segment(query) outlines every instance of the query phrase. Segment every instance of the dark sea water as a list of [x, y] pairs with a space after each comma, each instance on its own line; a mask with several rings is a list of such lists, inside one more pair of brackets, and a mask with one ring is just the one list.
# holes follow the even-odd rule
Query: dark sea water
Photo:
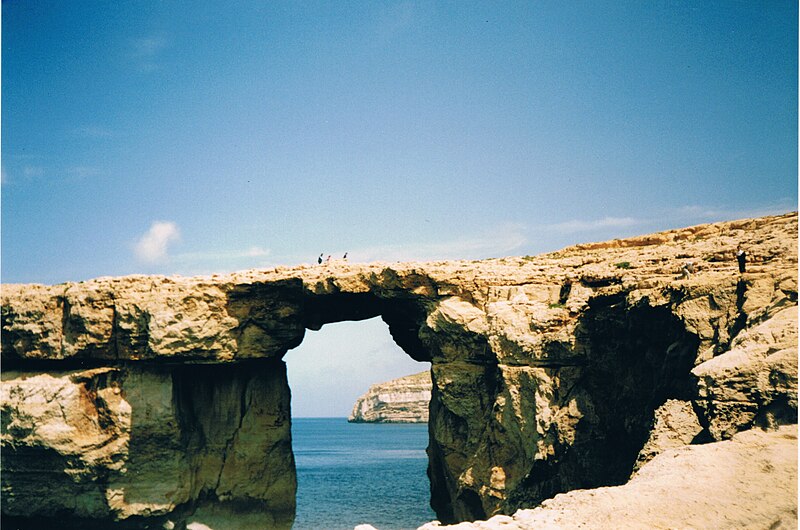
[[427, 424], [350, 424], [343, 418], [294, 418], [292, 432], [298, 479], [297, 514], [293, 530], [351, 530], [358, 524], [368, 523], [381, 530], [399, 530], [414, 529], [426, 522], [436, 518], [429, 506], [429, 482], [426, 474], [427, 458], [425, 451], [428, 441]]

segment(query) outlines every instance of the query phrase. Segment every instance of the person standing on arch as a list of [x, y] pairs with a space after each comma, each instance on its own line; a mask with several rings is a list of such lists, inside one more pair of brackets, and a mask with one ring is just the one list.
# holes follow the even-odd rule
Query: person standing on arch
[[746, 273], [746, 252], [740, 247], [742, 246], [737, 246], [736, 257], [738, 263], [739, 273]]

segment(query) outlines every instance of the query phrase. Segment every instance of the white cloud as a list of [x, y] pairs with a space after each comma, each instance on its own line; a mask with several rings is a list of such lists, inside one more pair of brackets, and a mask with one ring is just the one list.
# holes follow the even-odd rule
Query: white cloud
[[151, 72], [161, 69], [161, 64], [159, 60], [163, 50], [167, 48], [169, 43], [166, 37], [162, 35], [151, 35], [132, 40], [130, 54], [133, 59], [136, 66], [141, 72]]
[[455, 240], [418, 244], [413, 243], [405, 244], [385, 245], [351, 250], [349, 255], [353, 261], [365, 262], [374, 261], [426, 261], [452, 259], [476, 259], [505, 256], [512, 254], [527, 243], [524, 226], [517, 224], [507, 224], [496, 228], [492, 231], [461, 238]]
[[607, 217], [588, 221], [580, 220], [573, 220], [544, 226], [543, 229], [568, 234], [597, 231], [612, 228], [623, 228], [633, 226], [641, 223], [641, 221], [631, 217]]
[[39, 166], [24, 166], [23, 173], [26, 178], [35, 178], [42, 177], [45, 172], [43, 167]]
[[780, 215], [797, 209], [796, 198], [780, 198], [771, 202], [746, 208], [733, 208], [716, 206], [688, 205], [676, 208], [666, 216], [680, 224], [726, 221], [747, 218], [752, 218], [773, 215]]
[[231, 250], [211, 251], [189, 252], [179, 254], [175, 256], [175, 261], [183, 264], [210, 263], [217, 263], [221, 265], [232, 260], [239, 260], [247, 258], [257, 258], [269, 256], [270, 251], [257, 246], [253, 246], [245, 250]]
[[243, 257], [264, 257], [269, 255], [270, 251], [257, 246], [253, 246], [243, 253]]
[[174, 222], [168, 221], [154, 221], [150, 228], [137, 242], [134, 249], [136, 257], [141, 261], [145, 263], [157, 263], [166, 260], [168, 256], [168, 248], [170, 244], [180, 239], [180, 232], [178, 227]]
[[228, 272], [254, 268], [266, 268], [275, 266], [277, 264], [267, 260], [272, 251], [259, 246], [252, 246], [248, 248], [212, 250], [179, 253], [170, 257], [170, 263], [174, 268], [173, 272], [185, 275], [198, 275]]
[[166, 38], [162, 35], [151, 35], [133, 40], [132, 45], [133, 51], [133, 55], [139, 57], [151, 57], [158, 54], [161, 51], [166, 48], [168, 43]]
[[612, 234], [614, 230], [637, 226], [645, 230], [661, 230], [683, 226], [695, 223], [713, 222], [780, 214], [796, 209], [796, 203], [788, 199], [780, 199], [772, 203], [747, 209], [739, 209], [708, 205], [687, 205], [664, 210], [657, 212], [652, 212], [653, 216], [645, 218], [623, 217], [613, 217], [607, 216], [599, 219], [589, 220], [574, 220], [539, 226], [537, 230], [552, 232], [564, 235], [607, 231], [603, 234], [612, 237], [618, 237]]
[[77, 179], [81, 179], [100, 175], [100, 170], [97, 168], [89, 166], [74, 166], [67, 168], [67, 173], [71, 176]]
[[724, 215], [723, 211], [717, 208], [697, 205], [688, 205], [680, 207], [675, 210], [675, 215], [681, 218], [711, 218]]

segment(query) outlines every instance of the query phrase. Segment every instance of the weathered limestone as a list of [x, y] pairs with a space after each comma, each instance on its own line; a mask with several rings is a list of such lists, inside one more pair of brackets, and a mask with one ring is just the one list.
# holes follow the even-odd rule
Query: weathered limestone
[[484, 521], [467, 522], [445, 527], [436, 522], [423, 525], [419, 530], [565, 530], [593, 528], [621, 528], [637, 530], [697, 528], [778, 529], [787, 530], [797, 528], [797, 427], [784, 425], [771, 433], [754, 429], [734, 435], [733, 439], [702, 445], [691, 445], [669, 450], [645, 464], [637, 475], [625, 485], [573, 491], [558, 495], [534, 509], [522, 509], [511, 515], [498, 515]]
[[380, 423], [427, 423], [429, 406], [431, 394], [431, 380], [430, 373], [426, 371], [370, 386], [368, 392], [358, 398], [348, 419], [349, 422]]
[[647, 441], [638, 455], [634, 468], [635, 472], [657, 455], [669, 449], [677, 448], [691, 444], [703, 434], [703, 428], [693, 409], [691, 402], [672, 399], [668, 399], [665, 403], [655, 410], [653, 425]]
[[[244, 522], [261, 516], [285, 522], [293, 506], [294, 476], [290, 446], [288, 390], [281, 357], [302, 341], [304, 331], [333, 322], [382, 316], [399, 346], [415, 359], [432, 362], [429, 454], [432, 504], [442, 521], [474, 520], [531, 506], [564, 491], [623, 484], [638, 465], [677, 443], [722, 440], [754, 426], [772, 427], [797, 421], [797, 215], [790, 215], [699, 226], [630, 239], [576, 246], [543, 256], [466, 262], [347, 264], [258, 270], [196, 278], [136, 276], [57, 285], [3, 285], [2, 296], [3, 426], [3, 517], [136, 521], [155, 517], [180, 523], [211, 520], [227, 510]], [[738, 243], [749, 252], [748, 273], [739, 274], [733, 254]], [[694, 260], [697, 272], [682, 280], [678, 273], [686, 260]]]
[[730, 350], [695, 367], [692, 372], [698, 379], [698, 404], [703, 410], [703, 416], [708, 419], [708, 427], [715, 440], [728, 437], [744, 426], [755, 423], [765, 427], [774, 426], [779, 418], [774, 417], [797, 408], [796, 398], [797, 334], [797, 305], [776, 310], [771, 316], [750, 328], [746, 328], [734, 339]]
[[239, 521], [238, 527], [265, 528], [290, 528], [294, 513], [296, 484], [291, 446], [288, 396], [282, 392], [286, 376], [282, 361], [242, 365], [187, 365], [171, 367], [129, 365], [81, 370], [40, 372], [4, 372], [2, 385], [3, 429], [3, 516], [71, 517], [96, 521], [133, 520], [143, 517], [172, 522], [195, 516], [209, 522], [208, 511]]

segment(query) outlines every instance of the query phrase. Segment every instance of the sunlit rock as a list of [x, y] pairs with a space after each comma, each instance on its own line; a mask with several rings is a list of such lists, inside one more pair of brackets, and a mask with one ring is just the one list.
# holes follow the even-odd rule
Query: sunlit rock
[[427, 423], [429, 406], [431, 394], [431, 378], [428, 371], [373, 385], [369, 388], [368, 392], [358, 398], [347, 421], [361, 423]]
[[[282, 356], [301, 342], [305, 331], [335, 322], [383, 317], [396, 343], [412, 358], [431, 363], [429, 470], [432, 505], [443, 522], [481, 519], [531, 506], [566, 491], [623, 484], [649, 459], [682, 443], [728, 439], [743, 430], [797, 423], [797, 215], [789, 215], [698, 226], [629, 239], [580, 245], [537, 257], [420, 263], [335, 263], [197, 277], [130, 276], [56, 285], [4, 285], [2, 289], [2, 509], [4, 521], [118, 521], [181, 525], [228, 521], [236, 528], [290, 525], [294, 507], [295, 475], [291, 447], [289, 396]], [[738, 244], [748, 251], [748, 273], [739, 274], [734, 255]], [[687, 259], [695, 262], [695, 272], [683, 278], [680, 271]]]

